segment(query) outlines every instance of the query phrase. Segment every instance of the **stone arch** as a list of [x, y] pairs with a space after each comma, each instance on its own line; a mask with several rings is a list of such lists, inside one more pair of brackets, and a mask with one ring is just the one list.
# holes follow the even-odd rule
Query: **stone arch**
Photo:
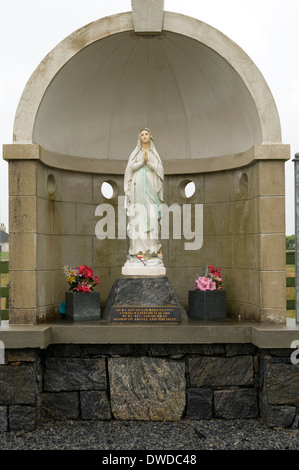
[[[152, 125], [154, 134], [159, 143], [159, 150], [166, 162], [166, 172], [171, 168], [171, 162], [193, 161], [207, 157], [224, 157], [245, 152], [255, 145], [281, 142], [280, 123], [275, 103], [270, 90], [261, 73], [241, 48], [216, 29], [200, 21], [180, 14], [164, 12], [164, 23], [161, 35], [146, 36], [134, 33], [131, 13], [122, 13], [98, 20], [74, 32], [54, 48], [40, 64], [27, 83], [17, 109], [14, 126], [14, 143], [37, 143], [48, 155], [49, 161], [59, 161], [59, 155], [83, 158], [105, 161], [107, 170], [111, 172], [108, 161], [126, 160], [135, 138], [138, 125]], [[146, 82], [141, 84], [140, 74], [135, 74], [139, 63], [142, 67]], [[148, 112], [143, 113], [141, 109], [143, 101]]]

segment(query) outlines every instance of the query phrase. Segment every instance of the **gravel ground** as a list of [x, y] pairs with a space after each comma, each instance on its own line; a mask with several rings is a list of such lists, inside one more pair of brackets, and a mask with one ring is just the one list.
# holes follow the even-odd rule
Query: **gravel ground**
[[136, 451], [159, 450], [167, 451], [202, 450], [299, 450], [299, 429], [268, 428], [259, 420], [243, 420], [229, 421], [216, 419], [204, 421], [184, 420], [177, 422], [166, 422], [98, 421], [68, 421], [64, 422], [50, 421], [43, 421], [35, 431], [25, 431], [0, 433], [0, 450], [116, 450]]

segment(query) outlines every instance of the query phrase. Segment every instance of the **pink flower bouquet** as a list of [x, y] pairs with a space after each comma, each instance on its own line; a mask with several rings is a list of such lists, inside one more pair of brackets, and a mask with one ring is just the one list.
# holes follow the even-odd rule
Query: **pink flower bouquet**
[[99, 283], [98, 277], [94, 275], [93, 270], [85, 265], [81, 265], [75, 268], [71, 268], [66, 266], [64, 267], [64, 271], [67, 277], [68, 282], [70, 286], [69, 291], [85, 292], [91, 292], [95, 286]]
[[218, 290], [222, 290], [223, 289], [222, 285], [223, 281], [222, 278], [221, 269], [208, 265], [207, 269], [205, 270], [203, 275], [202, 276], [198, 276], [196, 280], [195, 281], [195, 290], [208, 291]]

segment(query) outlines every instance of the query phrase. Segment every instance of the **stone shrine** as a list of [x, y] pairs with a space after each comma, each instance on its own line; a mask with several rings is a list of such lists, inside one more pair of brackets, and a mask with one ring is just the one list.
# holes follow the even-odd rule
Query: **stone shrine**
[[[3, 145], [3, 157], [9, 164], [9, 182], [10, 290], [9, 327], [0, 326], [0, 343], [6, 351], [0, 369], [0, 432], [35, 429], [41, 419], [119, 419], [152, 420], [261, 418], [270, 426], [298, 427], [299, 366], [295, 360], [299, 327], [286, 325], [285, 198], [284, 165], [290, 154], [290, 146], [283, 143], [278, 112], [271, 92], [260, 71], [240, 47], [219, 31], [197, 19], [164, 10], [163, 0], [133, 1], [131, 11], [96, 20], [72, 33], [51, 51], [33, 73], [25, 87], [16, 112], [12, 143]], [[163, 263], [154, 274], [149, 266], [124, 266], [128, 256], [124, 180], [126, 166], [141, 125], [151, 130], [163, 162], [165, 217], [166, 223], [162, 230]], [[82, 265], [92, 266], [101, 283], [95, 288], [100, 292], [102, 319], [83, 322], [62, 319], [59, 310], [67, 289], [63, 267]], [[225, 280], [227, 318], [222, 321], [195, 321], [188, 319], [188, 291], [194, 288], [195, 277], [209, 264], [221, 268]], [[103, 183], [111, 185], [111, 196], [102, 191]], [[194, 183], [194, 194], [185, 192], [189, 183]], [[143, 310], [137, 312], [136, 297]]]
[[[203, 206], [203, 244], [199, 250], [190, 233], [188, 239], [170, 221], [169, 238], [163, 241], [163, 254], [169, 280], [186, 309], [189, 290], [193, 288], [195, 276], [209, 263], [222, 268], [226, 281], [228, 317], [285, 323], [285, 289], [284, 162], [289, 159], [290, 147], [282, 143], [279, 117], [273, 96], [261, 73], [244, 51], [219, 31], [199, 20], [175, 13], [163, 11], [162, 2], [148, 2], [149, 9], [158, 8], [160, 21], [143, 31], [144, 7], [139, 8], [137, 3], [136, 10], [97, 20], [71, 34], [51, 51], [33, 73], [24, 90], [15, 116], [13, 143], [3, 146], [4, 158], [9, 162], [10, 246], [10, 324], [37, 324], [42, 321], [59, 318], [59, 305], [64, 298], [65, 286], [63, 266], [85, 264], [92, 267], [100, 278], [101, 301], [103, 308], [115, 279], [120, 275], [127, 252], [127, 239], [118, 231], [119, 199], [123, 197], [123, 175], [141, 124], [150, 127], [163, 160], [165, 176], [164, 198], [168, 208], [177, 203], [182, 217], [184, 206], [190, 205], [192, 218], [196, 206]], [[95, 229], [99, 219], [95, 210], [104, 203], [114, 208], [115, 238], [97, 239]], [[114, 193], [108, 201], [100, 190], [103, 182], [110, 183]], [[186, 197], [185, 187], [191, 180], [196, 187], [192, 197]], [[148, 70], [147, 80], [140, 79], [140, 68]], [[143, 107], [144, 95], [148, 101]]]

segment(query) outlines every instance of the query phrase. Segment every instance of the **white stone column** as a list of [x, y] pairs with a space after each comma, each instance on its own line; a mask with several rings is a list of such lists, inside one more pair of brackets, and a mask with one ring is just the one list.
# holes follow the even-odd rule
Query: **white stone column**
[[132, 11], [133, 23], [135, 32], [141, 32], [148, 33], [161, 32], [163, 24], [163, 18], [164, 0], [131, 0], [132, 6]]

